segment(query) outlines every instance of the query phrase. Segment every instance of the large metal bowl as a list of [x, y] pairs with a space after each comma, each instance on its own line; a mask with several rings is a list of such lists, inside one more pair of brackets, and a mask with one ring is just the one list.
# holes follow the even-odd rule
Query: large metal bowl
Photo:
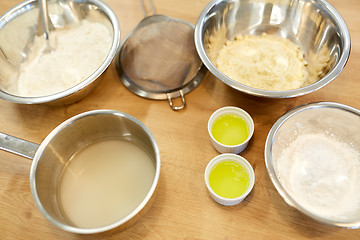
[[[112, 35], [112, 39], [110, 49], [105, 59], [97, 69], [94, 69], [91, 75], [78, 84], [68, 89], [48, 96], [30, 97], [17, 96], [9, 92], [6, 88], [7, 82], [16, 80], [19, 70], [19, 66], [26, 58], [29, 47], [34, 39], [38, 35], [42, 35], [42, 30], [39, 12], [38, 0], [28, 0], [16, 6], [3, 15], [0, 19], [0, 98], [16, 103], [29, 104], [34, 104], [47, 103], [55, 105], [63, 105], [73, 103], [80, 100], [93, 90], [97, 86], [100, 81], [102, 74], [110, 64], [116, 53], [120, 43], [120, 27], [115, 13], [104, 3], [100, 0], [71, 0], [67, 1], [59, 0], [51, 0], [47, 1], [50, 19], [55, 29], [59, 29], [80, 24], [81, 20], [86, 19], [93, 22], [98, 22], [103, 24], [108, 28]], [[91, 49], [82, 49], [85, 51], [91, 51]]]
[[[70, 232], [82, 234], [91, 234], [103, 232], [116, 228], [119, 230], [124, 230], [128, 228], [142, 217], [148, 211], [154, 200], [157, 185], [160, 173], [160, 153], [154, 136], [144, 124], [132, 116], [125, 113], [112, 110], [95, 110], [76, 115], [62, 123], [49, 134], [39, 146], [34, 146], [35, 153], [30, 173], [30, 185], [32, 194], [36, 205], [43, 215], [52, 223], [60, 229]], [[150, 186], [151, 186], [143, 200], [125, 217], [105, 226], [84, 228], [80, 227], [73, 223], [66, 217], [59, 201], [59, 185], [63, 170], [74, 154], [90, 144], [95, 142], [113, 138], [129, 141], [141, 147], [149, 156], [153, 162], [155, 169], [155, 174]], [[117, 183], [114, 180], [114, 188]]]
[[[274, 98], [286, 98], [299, 96], [316, 91], [332, 81], [343, 69], [348, 59], [350, 52], [350, 35], [346, 24], [336, 9], [324, 0], [314, 0], [310, 1], [300, 0], [285, 0], [281, 1], [263, 0], [213, 0], [203, 10], [198, 19], [195, 30], [195, 44], [200, 58], [213, 75], [231, 87], [245, 93], [256, 96]], [[244, 85], [226, 76], [215, 65], [217, 54], [227, 40], [233, 40], [234, 36], [239, 34], [246, 35], [261, 35], [262, 33], [273, 34], [290, 40], [299, 46], [305, 55], [305, 59], [308, 63], [308, 71], [316, 71], [320, 62], [326, 61], [325, 68], [319, 69], [323, 73], [313, 80], [319, 79], [312, 84], [298, 89], [282, 91], [271, 91], [258, 89]], [[209, 44], [210, 37], [212, 42], [210, 48]]]
[[[360, 228], [360, 196], [358, 192], [360, 180], [360, 111], [350, 106], [331, 102], [320, 102], [300, 106], [291, 110], [277, 120], [269, 132], [265, 146], [265, 162], [270, 179], [281, 196], [288, 204], [310, 217], [320, 222], [334, 226], [348, 228]], [[301, 135], [307, 141], [297, 141]]]

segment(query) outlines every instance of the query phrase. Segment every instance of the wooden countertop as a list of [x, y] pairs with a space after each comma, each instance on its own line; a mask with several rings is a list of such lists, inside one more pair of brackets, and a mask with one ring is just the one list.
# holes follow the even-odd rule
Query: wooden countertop
[[[100, 235], [85, 236], [68, 233], [56, 228], [44, 218], [33, 202], [29, 185], [30, 160], [4, 151], [0, 151], [0, 239], [236, 239], [360, 239], [360, 230], [341, 229], [318, 223], [287, 205], [280, 196], [270, 181], [266, 170], [263, 153], [267, 134], [275, 121], [288, 110], [300, 104], [321, 101], [332, 101], [342, 103], [360, 109], [360, 17], [360, 0], [331, 0], [330, 2], [343, 16], [350, 30], [352, 45], [351, 55], [345, 68], [334, 81], [317, 92], [293, 99], [263, 99], [244, 95], [224, 84], [209, 73], [196, 89], [186, 95], [187, 107], [178, 113], [171, 110], [167, 101], [157, 101], [140, 98], [132, 93], [121, 83], [113, 63], [106, 72], [104, 80], [88, 97], [77, 103], [63, 107], [57, 107], [22, 105], [0, 100], [0, 131], [34, 142], [39, 143], [59, 124], [70, 117], [85, 111], [97, 109], [113, 109], [125, 112], [141, 120], [154, 135], [160, 148], [162, 164], [157, 196], [152, 206], [144, 217], [126, 231], [114, 231]], [[247, 149], [242, 154], [254, 167], [256, 180], [253, 192], [240, 204], [233, 207], [224, 207], [214, 202], [208, 193], [203, 178], [203, 173], [208, 162], [218, 154], [211, 145], [207, 133], [207, 121], [212, 112], [221, 107], [230, 105], [244, 108], [253, 117], [255, 124], [255, 133]], [[209, 1], [203, 0], [153, 0], [158, 13], [182, 19], [195, 24], [200, 12]], [[133, 29], [142, 18], [142, 12], [138, 1], [104, 0], [117, 14], [121, 27], [122, 38]], [[22, 1], [21, 0], [1, 0], [0, 7], [0, 15]]]

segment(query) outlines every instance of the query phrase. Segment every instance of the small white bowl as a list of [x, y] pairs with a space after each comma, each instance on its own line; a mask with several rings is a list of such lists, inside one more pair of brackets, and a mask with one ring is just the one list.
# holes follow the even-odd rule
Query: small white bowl
[[[254, 129], [254, 124], [253, 120], [249, 114], [241, 108], [228, 106], [229, 107], [224, 107], [217, 110], [210, 116], [208, 123], [208, 134], [209, 132], [211, 142], [213, 146], [218, 152], [223, 153], [231, 153], [238, 154], [244, 150], [247, 146], [250, 140], [253, 135]], [[249, 133], [247, 139], [243, 142], [237, 145], [226, 145], [221, 143], [214, 138], [212, 132], [212, 127], [215, 120], [220, 117], [229, 114], [234, 114], [242, 118], [246, 123], [248, 127], [249, 131]]]
[[[208, 190], [212, 198], [218, 203], [225, 206], [232, 206], [237, 204], [244, 200], [249, 193], [250, 193], [253, 188], [255, 181], [255, 174], [253, 169], [250, 163], [244, 158], [238, 155], [229, 153], [225, 153], [217, 156], [210, 161], [206, 167], [204, 177], [205, 175], [205, 182]], [[211, 187], [210, 186], [209, 179], [209, 175], [212, 168], [219, 163], [225, 161], [229, 161], [227, 160], [233, 161], [241, 165], [247, 171], [249, 178], [249, 185], [246, 191], [240, 196], [236, 198], [226, 198], [222, 197], [215, 193]]]

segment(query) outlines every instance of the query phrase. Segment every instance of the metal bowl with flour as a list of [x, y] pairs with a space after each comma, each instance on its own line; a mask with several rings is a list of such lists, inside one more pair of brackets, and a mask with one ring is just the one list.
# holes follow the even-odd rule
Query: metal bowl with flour
[[[28, 0], [16, 6], [4, 14], [0, 19], [0, 64], [1, 68], [0, 77], [0, 98], [12, 102], [26, 104], [37, 104], [46, 103], [56, 105], [61, 105], [70, 104], [80, 100], [87, 95], [97, 86], [101, 79], [103, 73], [111, 63], [115, 55], [120, 43], [120, 27], [116, 16], [109, 6], [98, 0], [85, 0], [87, 1], [73, 0], [69, 1], [55, 0], [47, 1], [50, 27], [49, 38], [53, 40], [53, 35], [65, 30], [77, 28], [82, 28], [82, 24], [85, 20], [90, 23], [95, 23], [100, 25], [107, 30], [109, 37], [103, 55], [103, 59], [89, 68], [87, 74], [80, 76], [79, 72], [81, 62], [88, 62], [92, 60], [92, 57], [73, 63], [69, 68], [65, 69], [54, 66], [56, 61], [50, 66], [52, 70], [39, 76], [44, 78], [44, 82], [59, 82], [54, 76], [65, 74], [62, 79], [68, 79], [72, 77], [78, 77], [77, 81], [65, 88], [48, 94], [41, 95], [25, 95], [13, 90], [20, 86], [19, 79], [23, 71], [20, 67], [25, 63], [31, 61], [31, 54], [37, 38], [42, 37], [43, 33], [38, 2], [37, 0]], [[64, 57], [58, 56], [53, 60], [59, 60], [59, 57], [64, 62], [70, 62], [77, 56], [76, 52], [87, 55], [99, 50], [91, 47], [78, 48]], [[42, 88], [42, 84], [34, 85], [29, 80], [29, 85], [26, 85], [25, 90], [29, 90], [37, 88]], [[54, 45], [53, 48], [54, 52], [60, 51], [62, 47]], [[24, 77], [31, 77], [31, 73], [38, 74], [36, 70], [29, 70], [29, 74]], [[80, 33], [86, 40], [87, 32]], [[45, 63], [40, 56], [40, 65]], [[74, 36], [74, 40], [79, 39], [79, 36]], [[66, 47], [74, 44], [65, 44]]]
[[[289, 98], [304, 95], [316, 91], [331, 82], [343, 69], [348, 59], [350, 52], [350, 34], [345, 22], [337, 10], [327, 2], [322, 0], [309, 1], [301, 0], [292, 1], [288, 0], [282, 1], [260, 0], [213, 0], [202, 11], [198, 19], [195, 30], [195, 42], [198, 54], [205, 65], [213, 75], [229, 86], [244, 93], [260, 97], [279, 98]], [[265, 90], [248, 86], [232, 79], [219, 70], [216, 64], [218, 53], [228, 40], [232, 41], [236, 35], [260, 35], [265, 33], [287, 39], [299, 46], [305, 57], [308, 72], [320, 73], [314, 75], [313, 84], [290, 90]]]
[[320, 222], [334, 226], [348, 228], [360, 228], [360, 195], [358, 190], [360, 182], [360, 110], [343, 104], [331, 102], [319, 102], [299, 106], [289, 111], [276, 121], [268, 134], [265, 147], [265, 161], [268, 173], [273, 184], [286, 203], [312, 218]]

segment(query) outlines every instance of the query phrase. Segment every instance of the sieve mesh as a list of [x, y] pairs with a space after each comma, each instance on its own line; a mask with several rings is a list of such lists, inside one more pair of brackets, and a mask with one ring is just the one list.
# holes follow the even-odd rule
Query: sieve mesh
[[[150, 23], [143, 25], [139, 25], [127, 40], [123, 47], [120, 57], [121, 65], [123, 72], [136, 84], [146, 91], [161, 92], [168, 92], [180, 88], [192, 80], [200, 68], [201, 62], [197, 55], [193, 37], [194, 29], [190, 26], [182, 22], [160, 15], [155, 15], [150, 18], [146, 18], [142, 20]], [[161, 21], [153, 21], [154, 17]]]

